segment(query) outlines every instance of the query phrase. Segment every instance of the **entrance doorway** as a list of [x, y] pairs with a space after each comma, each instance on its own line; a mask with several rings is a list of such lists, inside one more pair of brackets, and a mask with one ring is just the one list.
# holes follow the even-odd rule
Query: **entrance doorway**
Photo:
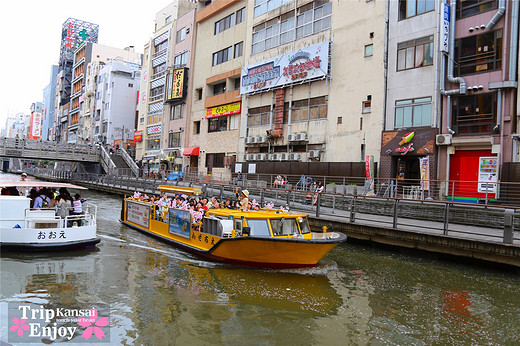
[[[399, 180], [420, 180], [420, 172], [419, 157], [415, 156], [402, 156], [400, 157], [393, 157], [393, 166], [394, 176]], [[412, 184], [414, 182], [409, 182]]]

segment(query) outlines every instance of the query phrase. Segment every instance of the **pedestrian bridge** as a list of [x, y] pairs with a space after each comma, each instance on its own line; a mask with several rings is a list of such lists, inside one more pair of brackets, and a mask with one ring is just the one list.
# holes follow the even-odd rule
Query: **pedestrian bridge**
[[97, 146], [81, 145], [66, 143], [57, 143], [49, 141], [29, 140], [1, 137], [0, 140], [0, 156], [6, 158], [34, 159], [60, 161], [91, 162], [100, 163], [101, 148]]
[[[118, 169], [112, 158], [102, 146], [80, 145], [68, 143], [59, 143], [48, 141], [32, 140], [0, 137], [0, 158], [11, 158], [40, 160], [63, 161], [90, 163], [99, 163], [107, 173], [115, 173]], [[118, 149], [114, 156], [119, 156], [126, 164], [125, 166], [127, 170], [131, 171], [133, 175], [137, 176], [139, 169], [135, 162], [124, 149]]]

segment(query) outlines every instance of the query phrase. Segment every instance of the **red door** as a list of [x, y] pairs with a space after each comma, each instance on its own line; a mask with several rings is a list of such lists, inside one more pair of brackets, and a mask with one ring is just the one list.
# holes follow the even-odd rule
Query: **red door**
[[[458, 197], [485, 198], [487, 194], [478, 192], [478, 186], [480, 157], [497, 156], [491, 153], [491, 150], [462, 151], [458, 150], [455, 154], [450, 156], [450, 182], [448, 194]], [[488, 194], [488, 198], [495, 198], [494, 194]]]

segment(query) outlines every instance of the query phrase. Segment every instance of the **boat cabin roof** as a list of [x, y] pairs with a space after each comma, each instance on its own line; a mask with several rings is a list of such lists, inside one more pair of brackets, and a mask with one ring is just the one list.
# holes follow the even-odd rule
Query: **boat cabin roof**
[[227, 218], [230, 216], [233, 216], [233, 218], [240, 218], [242, 217], [252, 219], [271, 219], [290, 218], [307, 217], [307, 214], [295, 214], [284, 212], [280, 210], [268, 209], [264, 209], [257, 211], [253, 210], [249, 211], [245, 211], [230, 209], [210, 209], [205, 213], [208, 215], [223, 216]]
[[28, 188], [37, 187], [46, 187], [59, 188], [63, 187], [72, 189], [76, 189], [87, 190], [87, 188], [73, 184], [56, 182], [41, 181], [27, 180], [24, 181], [20, 180], [0, 181], [0, 187], [24, 187]]
[[157, 188], [162, 192], [168, 192], [176, 194], [197, 195], [198, 195], [202, 194], [202, 190], [199, 188], [194, 188], [178, 186], [162, 185], [161, 185]]

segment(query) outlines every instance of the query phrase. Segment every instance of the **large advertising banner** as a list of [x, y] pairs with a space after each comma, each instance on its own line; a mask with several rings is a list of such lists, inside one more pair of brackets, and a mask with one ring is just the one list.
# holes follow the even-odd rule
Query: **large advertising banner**
[[150, 206], [146, 204], [139, 203], [130, 201], [127, 201], [127, 211], [126, 215], [127, 221], [134, 223], [143, 227], [147, 229], [149, 228], [150, 214]]
[[206, 109], [206, 119], [235, 114], [237, 114], [241, 112], [241, 102], [237, 102], [225, 105], [211, 108]]
[[182, 236], [188, 238], [190, 237], [191, 226], [191, 215], [189, 211], [170, 208], [169, 211], [169, 233]]
[[497, 193], [497, 183], [498, 179], [497, 168], [497, 157], [480, 157], [479, 160], [478, 190], [478, 192], [483, 193]]
[[40, 112], [33, 112], [31, 118], [31, 131], [29, 137], [29, 139], [33, 139], [35, 140], [40, 139], [41, 135], [42, 121], [42, 113]]
[[280, 87], [288, 84], [326, 76], [328, 72], [329, 41], [325, 41], [317, 44], [306, 47], [271, 58], [250, 66], [242, 68], [241, 81], [241, 94], [245, 94], [257, 91]]

